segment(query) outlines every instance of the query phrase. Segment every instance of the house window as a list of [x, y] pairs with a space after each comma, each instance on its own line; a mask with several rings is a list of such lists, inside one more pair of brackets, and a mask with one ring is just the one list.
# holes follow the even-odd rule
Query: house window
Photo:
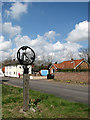
[[15, 72], [14, 73], [15, 75]]
[[11, 75], [11, 72], [9, 72], [9, 75]]

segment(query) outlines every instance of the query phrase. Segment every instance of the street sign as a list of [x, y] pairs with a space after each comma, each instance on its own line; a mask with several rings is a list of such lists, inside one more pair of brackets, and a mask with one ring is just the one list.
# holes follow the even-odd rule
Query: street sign
[[30, 79], [28, 72], [29, 74], [29, 68], [26, 66], [31, 65], [32, 65], [33, 61], [34, 63], [35, 57], [35, 52], [33, 51], [34, 50], [27, 46], [23, 46], [18, 50], [17, 54], [17, 58], [20, 64], [23, 65], [24, 72], [23, 73], [23, 110], [26, 111], [29, 109], [29, 77]]
[[35, 58], [35, 52], [34, 52], [32, 48], [31, 50], [31, 48], [27, 46], [24, 46], [22, 47], [18, 50], [17, 55], [18, 61], [19, 61], [21, 65], [30, 65], [34, 62]]

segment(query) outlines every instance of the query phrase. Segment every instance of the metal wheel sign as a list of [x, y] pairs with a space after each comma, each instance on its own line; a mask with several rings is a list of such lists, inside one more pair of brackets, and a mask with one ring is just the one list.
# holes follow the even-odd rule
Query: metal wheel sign
[[35, 58], [35, 52], [34, 52], [32, 48], [31, 50], [31, 48], [27, 46], [24, 46], [22, 47], [18, 50], [17, 55], [18, 61], [19, 61], [21, 65], [30, 65], [34, 62]]

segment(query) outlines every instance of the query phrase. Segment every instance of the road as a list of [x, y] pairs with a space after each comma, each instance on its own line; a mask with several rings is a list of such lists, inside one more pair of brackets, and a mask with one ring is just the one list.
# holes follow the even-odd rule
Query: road
[[[86, 104], [88, 104], [88, 86], [86, 85], [82, 85], [72, 84], [66, 83], [56, 82], [52, 80], [30, 80], [29, 83], [30, 89], [35, 90], [46, 93], [52, 94], [59, 97], [63, 98], [70, 101], [78, 102]], [[23, 80], [21, 79], [14, 78], [10, 78], [4, 77], [6, 78], [2, 78], [2, 82], [8, 84], [17, 86], [22, 87], [23, 87]]]

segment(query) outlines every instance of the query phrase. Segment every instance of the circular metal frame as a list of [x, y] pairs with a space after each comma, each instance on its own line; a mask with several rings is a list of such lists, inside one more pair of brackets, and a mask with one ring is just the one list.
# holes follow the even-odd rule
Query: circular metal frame
[[[17, 58], [21, 65], [30, 65], [34, 62], [35, 58], [35, 53], [33, 49], [28, 46], [23, 46], [20, 48], [19, 49], [17, 52]], [[27, 50], [27, 48], [30, 49], [33, 54], [33, 55], [29, 60], [29, 57], [24, 53], [22, 54], [25, 55], [26, 58], [28, 58], [27, 60], [29, 61], [24, 61], [24, 59], [20, 58], [20, 50]]]

